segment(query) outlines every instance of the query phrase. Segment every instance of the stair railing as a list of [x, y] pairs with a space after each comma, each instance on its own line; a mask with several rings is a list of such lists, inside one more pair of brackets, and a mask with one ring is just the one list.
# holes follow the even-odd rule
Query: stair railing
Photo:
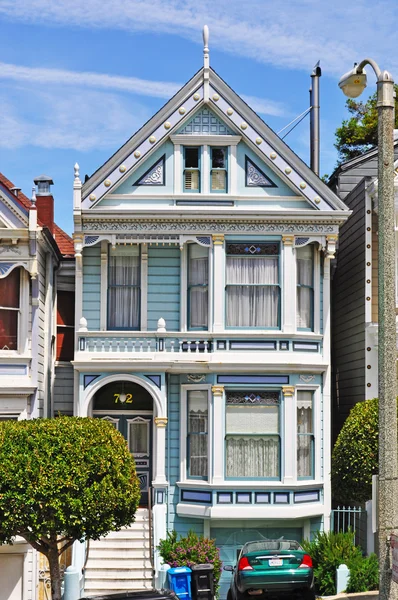
[[149, 542], [150, 560], [152, 572], [152, 576], [154, 576], [155, 572], [153, 552], [153, 540], [152, 521], [153, 523], [152, 514], [152, 487], [149, 486], [148, 491], [148, 509], [149, 531]]

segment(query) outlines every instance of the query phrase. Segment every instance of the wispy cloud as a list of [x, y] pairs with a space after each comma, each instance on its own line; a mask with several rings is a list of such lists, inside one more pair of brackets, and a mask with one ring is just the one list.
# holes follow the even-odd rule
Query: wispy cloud
[[180, 84], [171, 82], [153, 81], [141, 79], [133, 77], [117, 76], [102, 73], [84, 72], [79, 72], [60, 69], [40, 68], [28, 67], [0, 62], [0, 79], [4, 79], [25, 82], [35, 82], [37, 85], [42, 84], [59, 84], [83, 88], [89, 87], [90, 88], [103, 89], [127, 92], [142, 95], [167, 99], [174, 95], [182, 85]]
[[30, 146], [51, 149], [72, 149], [82, 151], [117, 148], [150, 116], [146, 107], [138, 103], [128, 103], [116, 95], [103, 92], [90, 91], [83, 94], [60, 87], [56, 87], [49, 92], [36, 91], [33, 87], [29, 90], [30, 103], [34, 104], [35, 119], [34, 120], [23, 102], [28, 90], [25, 89], [13, 94], [12, 98], [6, 96], [4, 89], [0, 96], [0, 147], [15, 148]]
[[351, 5], [344, 0], [337, 0], [333, 3], [325, 3], [318, 0], [286, 0], [282, 3], [276, 3], [269, 0], [246, 0], [243, 7], [239, 0], [220, 0], [216, 3], [212, 0], [152, 0], [131, 0], [127, 3], [123, 0], [110, 0], [104, 4], [101, 0], [6, 0], [0, 0], [0, 14], [13, 20], [68, 26], [133, 31], [163, 32], [184, 37], [200, 42], [200, 31], [204, 23], [208, 22], [211, 34], [211, 45], [230, 53], [248, 57], [262, 63], [307, 70], [322, 56], [322, 63], [328, 73], [339, 75], [354, 58], [370, 54], [381, 62], [388, 59], [390, 69], [398, 68], [398, 59], [391, 55], [391, 39], [395, 39], [398, 9], [395, 0], [379, 0], [376, 7], [370, 0], [358, 0]]

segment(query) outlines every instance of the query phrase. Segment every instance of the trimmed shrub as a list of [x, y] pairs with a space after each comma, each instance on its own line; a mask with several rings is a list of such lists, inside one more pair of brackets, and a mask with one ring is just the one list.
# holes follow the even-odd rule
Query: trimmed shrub
[[[322, 595], [334, 595], [336, 592], [336, 569], [342, 564], [346, 564], [350, 570], [353, 569], [352, 584], [350, 579], [350, 591], [356, 592], [370, 589], [376, 589], [374, 587], [368, 588], [367, 585], [366, 571], [367, 559], [363, 558], [361, 548], [354, 545], [354, 535], [351, 531], [344, 533], [322, 532], [318, 531], [313, 541], [303, 541], [302, 545], [304, 549], [311, 557], [313, 561], [315, 583], [318, 593]], [[367, 588], [362, 590], [353, 589], [356, 585]], [[371, 584], [374, 581], [373, 572], [370, 578]]]
[[161, 540], [157, 547], [162, 558], [165, 564], [169, 564], [171, 567], [186, 566], [191, 567], [196, 564], [213, 564], [214, 568], [213, 574], [216, 592], [218, 589], [218, 583], [221, 575], [222, 567], [222, 563], [219, 556], [219, 551], [215, 544], [215, 540], [199, 536], [194, 531], [190, 530], [185, 538], [181, 536], [178, 540], [178, 535], [176, 531], [168, 532], [166, 539]]
[[334, 502], [341, 504], [363, 503], [371, 497], [372, 475], [378, 472], [378, 398], [357, 403], [352, 409], [339, 434], [332, 453], [332, 468], [331, 472], [332, 488], [332, 494]]
[[379, 569], [377, 555], [372, 554], [367, 557], [359, 560], [354, 560], [350, 565], [350, 576], [347, 588], [347, 593], [353, 592], [356, 593], [377, 590], [379, 586]]

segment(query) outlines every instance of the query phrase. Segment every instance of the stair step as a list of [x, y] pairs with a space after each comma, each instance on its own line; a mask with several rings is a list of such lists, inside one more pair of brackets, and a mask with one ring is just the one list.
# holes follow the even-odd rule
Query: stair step
[[138, 528], [111, 532], [106, 536], [100, 538], [100, 540], [91, 540], [89, 544], [98, 542], [102, 540], [119, 539], [135, 539], [139, 537], [143, 538], [149, 536], [149, 525], [146, 524]]
[[86, 571], [86, 575], [85, 578], [86, 582], [93, 580], [97, 581], [113, 580], [148, 579], [152, 579], [152, 568], [133, 567], [129, 569], [122, 567], [123, 568], [115, 569], [91, 568], [89, 572]]
[[92, 560], [97, 560], [101, 559], [106, 560], [123, 560], [127, 559], [138, 560], [145, 560], [150, 558], [149, 544], [145, 549], [143, 546], [135, 548], [136, 547], [122, 548], [119, 546], [112, 548], [104, 548], [102, 547], [90, 549], [87, 565]]
[[115, 585], [110, 586], [109, 582], [104, 582], [104, 585], [100, 584], [98, 586], [89, 588], [85, 587], [85, 595], [89, 596], [102, 595], [109, 594], [117, 592], [124, 592], [133, 591], [148, 590], [153, 589], [152, 582], [144, 582], [144, 584], [140, 583], [132, 582], [128, 587], [124, 581], [119, 586], [119, 582], [115, 582]]
[[97, 557], [95, 558], [91, 558], [87, 563], [86, 569], [95, 570], [103, 569], [102, 570], [127, 569], [152, 569], [151, 561], [149, 557], [121, 557], [114, 558], [116, 557], [109, 558]]
[[125, 539], [116, 544], [114, 540], [101, 540], [99, 544], [92, 545], [90, 541], [89, 556], [92, 551], [97, 551], [101, 549], [107, 550], [112, 549], [138, 549], [149, 550], [149, 541], [144, 539]]

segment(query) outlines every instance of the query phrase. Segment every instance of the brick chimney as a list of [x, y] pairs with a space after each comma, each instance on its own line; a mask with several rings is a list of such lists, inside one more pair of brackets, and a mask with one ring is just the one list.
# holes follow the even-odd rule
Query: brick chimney
[[42, 175], [33, 181], [37, 186], [36, 198], [37, 216], [39, 221], [48, 228], [52, 235], [54, 232], [54, 200], [50, 187], [53, 183], [52, 179], [46, 175]]

